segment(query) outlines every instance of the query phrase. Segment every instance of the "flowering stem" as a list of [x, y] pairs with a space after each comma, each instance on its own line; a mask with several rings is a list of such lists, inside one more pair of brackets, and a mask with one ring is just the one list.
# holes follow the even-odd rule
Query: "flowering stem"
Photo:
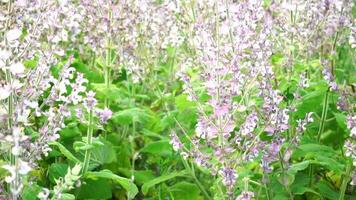
[[327, 112], [328, 107], [329, 91], [329, 87], [328, 90], [326, 92], [324, 99], [322, 114], [319, 128], [317, 138], [318, 143], [320, 143], [321, 135], [324, 129], [325, 123]]
[[[104, 78], [105, 84], [107, 91], [105, 92], [109, 92], [110, 84], [110, 74], [111, 56], [111, 51], [110, 49], [111, 41], [108, 37], [107, 41], [106, 58], [106, 62], [104, 68]], [[105, 97], [104, 103], [106, 108], [110, 107], [109, 106], [109, 101], [107, 95]]]
[[[107, 44], [106, 51], [105, 63], [104, 70], [104, 76], [105, 84], [107, 91], [105, 92], [109, 92], [110, 84], [110, 70], [112, 61], [111, 54], [111, 39], [109, 33], [110, 35], [110, 29], [108, 35], [106, 39]], [[106, 95], [104, 100], [104, 104], [106, 108], [109, 108], [109, 101], [107, 95]], [[112, 14], [111, 10], [108, 14], [109, 23], [109, 27], [110, 27], [110, 23], [112, 18]]]
[[[92, 108], [89, 112], [89, 123], [87, 131], [87, 144], [89, 147], [92, 143], [93, 131], [93, 111]], [[84, 174], [88, 171], [89, 167], [90, 160], [91, 154], [91, 149], [89, 148], [90, 149], [86, 149], [85, 154], [84, 161], [83, 165], [82, 174]]]
[[[133, 183], [135, 178], [134, 174], [135, 170], [135, 159], [136, 161], [135, 147], [134, 142], [135, 144], [136, 127], [136, 118], [134, 117], [132, 118], [133, 122], [133, 127], [131, 143], [131, 151], [132, 155], [131, 168], [131, 182]], [[130, 199], [129, 196], [128, 198]]]
[[348, 161], [347, 163], [345, 176], [343, 178], [342, 184], [340, 189], [340, 193], [339, 200], [344, 200], [345, 192], [347, 187], [348, 181], [349, 183], [350, 176], [352, 169], [352, 165], [353, 165], [351, 161]]

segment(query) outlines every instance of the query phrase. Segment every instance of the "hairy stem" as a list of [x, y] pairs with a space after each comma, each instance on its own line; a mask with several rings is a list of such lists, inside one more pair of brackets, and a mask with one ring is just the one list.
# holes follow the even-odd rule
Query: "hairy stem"
[[[111, 54], [111, 40], [110, 35], [108, 35], [106, 39], [107, 45], [106, 49], [106, 53], [104, 69], [104, 76], [105, 84], [107, 91], [105, 92], [108, 92], [110, 87], [110, 83], [111, 65], [112, 61]], [[106, 94], [104, 101], [104, 104], [106, 108], [109, 108], [109, 100]], [[109, 12], [108, 15], [109, 22], [109, 26], [110, 28], [110, 23], [112, 19], [112, 12]], [[109, 33], [107, 34], [110, 34], [110, 30], [109, 29]]]
[[[87, 132], [87, 144], [89, 147], [92, 143], [93, 137], [93, 110], [90, 110], [89, 113], [89, 122]], [[86, 149], [85, 154], [84, 161], [83, 165], [82, 174], [84, 174], [88, 171], [90, 162], [91, 153], [91, 149], [89, 148], [90, 149]]]
[[[281, 152], [279, 152], [279, 158], [281, 167], [282, 169], [283, 177], [284, 179], [286, 175], [286, 171], [284, 167], [283, 161], [283, 157]], [[295, 199], [294, 198], [289, 186], [289, 184], [287, 185], [286, 186], [283, 179], [283, 184], [290, 197], [291, 200]]]
[[352, 165], [353, 165], [351, 161], [348, 161], [347, 163], [346, 170], [345, 174], [343, 178], [342, 183], [340, 190], [340, 193], [339, 200], [344, 200], [345, 193], [346, 191], [347, 185], [350, 179], [352, 169]]
[[186, 160], [182, 159], [183, 163], [185, 167], [189, 172], [193, 178], [199, 188], [202, 192], [206, 199], [210, 200], [212, 199], [201, 183], [197, 178], [195, 174], [194, 168], [193, 170], [189, 165]]
[[327, 114], [328, 107], [329, 95], [329, 87], [328, 90], [326, 92], [324, 99], [322, 114], [319, 128], [317, 138], [318, 143], [320, 143], [321, 135], [324, 130], [325, 123]]
[[264, 174], [264, 179], [263, 177], [264, 181], [263, 179], [265, 191], [267, 200], [272, 200], [269, 188], [267, 183], [268, 181], [268, 175]]
[[[135, 150], [135, 146], [134, 142], [135, 143], [136, 127], [136, 121], [135, 117], [131, 120], [133, 120], [133, 127], [131, 143], [132, 160], [131, 161], [131, 182], [134, 183], [135, 175], [134, 177], [135, 167], [135, 163], [136, 157]], [[128, 199], [130, 199], [129, 197]]]

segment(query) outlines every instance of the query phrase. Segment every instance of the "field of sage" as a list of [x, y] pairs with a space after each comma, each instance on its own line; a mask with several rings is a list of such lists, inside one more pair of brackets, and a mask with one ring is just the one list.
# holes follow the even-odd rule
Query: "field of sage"
[[352, 0], [0, 0], [0, 200], [263, 200], [356, 200], [356, 1]]

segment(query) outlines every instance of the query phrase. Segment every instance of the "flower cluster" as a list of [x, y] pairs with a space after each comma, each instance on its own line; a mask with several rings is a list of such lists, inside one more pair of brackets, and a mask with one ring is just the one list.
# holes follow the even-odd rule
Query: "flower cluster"
[[[262, 156], [261, 165], [267, 173], [271, 171], [270, 165], [277, 157], [283, 141], [281, 134], [288, 128], [289, 110], [279, 106], [283, 99], [277, 90], [273, 88], [272, 81], [274, 77], [269, 61], [272, 44], [270, 39], [272, 32], [272, 16], [264, 8], [263, 2], [255, 1], [248, 1], [239, 3], [219, 1], [212, 3], [197, 1], [196, 22], [194, 25], [193, 40], [189, 43], [196, 51], [196, 56], [192, 62], [197, 66], [201, 76], [196, 80], [189, 76], [189, 68], [181, 73], [181, 79], [184, 83], [184, 88], [190, 99], [198, 103], [199, 116], [196, 128], [196, 136], [192, 137], [193, 146], [191, 150], [186, 152], [199, 165], [210, 168], [213, 174], [218, 173], [222, 179], [222, 183], [226, 186], [228, 194], [231, 195], [238, 176], [236, 168], [257, 157]], [[197, 92], [193, 85], [199, 84], [206, 90], [198, 92], [206, 92], [210, 98], [204, 105], [199, 104]], [[251, 104], [247, 99], [251, 97], [259, 97], [265, 102], [261, 105]], [[273, 139], [269, 142], [260, 140], [260, 134], [264, 132], [268, 133]], [[175, 134], [171, 141], [177, 149], [184, 151]], [[205, 108], [212, 108], [212, 112], [208, 112]], [[256, 128], [260, 133], [256, 134]], [[244, 154], [236, 158], [238, 154]], [[213, 151], [208, 151], [211, 147]]]
[[[78, 23], [76, 23], [74, 18], [64, 20], [61, 15], [65, 12], [70, 12], [66, 7], [64, 1], [24, 1], [20, 0], [15, 2], [9, 0], [1, 9], [1, 27], [0, 56], [0, 91], [2, 92], [0, 100], [0, 121], [1, 139], [0, 144], [9, 150], [8, 164], [1, 166], [10, 173], [5, 180], [10, 186], [12, 199], [17, 199], [23, 187], [24, 179], [30, 170], [37, 166], [37, 161], [48, 154], [51, 149], [49, 145], [60, 137], [58, 132], [65, 127], [65, 119], [72, 116], [71, 106], [80, 104], [84, 102], [89, 102], [92, 96], [86, 97], [86, 87], [87, 81], [81, 73], [76, 72], [75, 68], [71, 67], [74, 57], [70, 56], [68, 62], [61, 67], [56, 56], [64, 55], [63, 50], [60, 50], [59, 41], [66, 41], [66, 29], [62, 26], [70, 27], [73, 33], [77, 32]], [[102, 122], [106, 122], [111, 115], [108, 109], [101, 111]], [[56, 64], [61, 69], [55, 76], [50, 69]], [[27, 66], [29, 62], [33, 64]]]
[[[269, 173], [273, 171], [272, 163], [284, 157], [286, 162], [289, 160], [292, 150], [300, 141], [301, 134], [306, 130], [307, 124], [313, 122], [312, 113], [307, 113], [304, 119], [297, 119], [295, 128], [290, 113], [296, 109], [284, 101], [284, 94], [276, 89], [279, 85], [272, 68], [270, 59], [273, 53], [285, 54], [288, 72], [294, 65], [294, 58], [307, 59], [316, 54], [334, 54], [336, 44], [339, 40], [338, 32], [351, 25], [350, 15], [352, 4], [349, 0], [314, 1], [275, 1], [265, 4], [261, 1], [207, 1], [202, 0], [197, 2], [184, 13], [182, 19], [189, 19], [185, 24], [194, 23], [186, 28], [187, 42], [194, 51], [194, 57], [190, 57], [184, 62], [178, 75], [183, 82], [183, 92], [188, 95], [188, 99], [197, 103], [198, 117], [194, 136], [190, 137], [191, 146], [187, 150], [176, 134], [171, 134], [173, 149], [193, 159], [198, 165], [211, 169], [212, 174], [219, 174], [230, 196], [235, 186], [238, 168], [248, 162], [259, 159], [264, 173]], [[333, 91], [340, 91], [332, 73], [334, 62], [326, 59], [322, 61], [323, 69], [323, 76]], [[300, 76], [299, 88], [294, 94], [295, 100], [301, 100], [300, 89], [309, 87], [307, 76], [308, 72], [304, 71]], [[283, 145], [286, 140], [285, 132], [294, 129], [296, 133], [290, 139], [293, 145], [284, 149]], [[201, 103], [199, 95], [206, 93], [209, 97], [207, 101]], [[244, 193], [238, 198], [245, 199], [253, 198], [250, 193]], [[325, 48], [323, 53], [318, 51], [331, 43], [331, 49]], [[271, 139], [262, 141], [260, 135], [265, 135]], [[192, 77], [197, 72], [201, 75]]]

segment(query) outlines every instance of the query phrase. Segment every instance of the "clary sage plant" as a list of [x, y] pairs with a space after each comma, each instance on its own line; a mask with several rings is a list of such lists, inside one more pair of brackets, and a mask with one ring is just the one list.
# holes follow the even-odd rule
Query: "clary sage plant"
[[356, 180], [356, 94], [355, 50], [356, 46], [355, 9], [353, 0], [0, 0], [0, 199], [23, 200], [114, 199], [228, 199], [241, 200], [264, 199], [352, 199]]

